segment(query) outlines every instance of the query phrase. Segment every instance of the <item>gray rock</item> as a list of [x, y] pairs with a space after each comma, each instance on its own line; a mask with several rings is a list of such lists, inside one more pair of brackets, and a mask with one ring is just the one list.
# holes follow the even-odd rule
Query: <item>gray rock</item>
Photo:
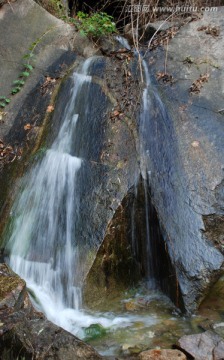
[[218, 335], [211, 331], [207, 331], [201, 334], [187, 335], [182, 337], [178, 342], [180, 348], [187, 352], [189, 354], [194, 357], [195, 360], [222, 360], [224, 352], [224, 342], [222, 338]]
[[[148, 168], [151, 172], [150, 181], [153, 202], [157, 209], [167, 243], [171, 259], [176, 268], [178, 280], [186, 309], [190, 311], [194, 310], [205, 294], [209, 286], [216, 281], [221, 272], [223, 261], [222, 235], [224, 206], [223, 199], [223, 160], [224, 156], [223, 139], [224, 135], [223, 116], [219, 111], [222, 107], [223, 99], [224, 79], [223, 75], [224, 65], [222, 49], [224, 45], [222, 36], [212, 36], [208, 30], [208, 26], [220, 28], [220, 35], [224, 31], [223, 8], [219, 8], [218, 12], [205, 13], [201, 20], [194, 21], [183, 27], [169, 43], [166, 64], [166, 72], [174, 77], [173, 84], [155, 80], [156, 74], [163, 72], [166, 50], [158, 49], [150, 53], [150, 66], [152, 77], [152, 103], [146, 129], [145, 139], [148, 158]], [[208, 71], [210, 75], [209, 80], [203, 86], [197, 94], [189, 91], [193, 82]], [[194, 60], [190, 65], [186, 59], [190, 57]], [[197, 30], [204, 25], [206, 30]]]
[[145, 41], [150, 40], [150, 39], [154, 34], [155, 32], [159, 33], [159, 32], [168, 30], [171, 28], [180, 26], [180, 21], [164, 21], [160, 20], [162, 21], [156, 21], [152, 23], [147, 24], [143, 32]]

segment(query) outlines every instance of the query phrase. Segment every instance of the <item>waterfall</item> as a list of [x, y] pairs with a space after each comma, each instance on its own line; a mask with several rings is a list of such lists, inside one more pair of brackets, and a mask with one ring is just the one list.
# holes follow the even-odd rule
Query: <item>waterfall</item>
[[[90, 93], [92, 82], [92, 77], [88, 75], [97, 57], [93, 57], [85, 61], [79, 73], [75, 72], [72, 76], [72, 86], [71, 91], [68, 95], [63, 117], [60, 121], [61, 125], [58, 133], [50, 148], [46, 152], [43, 158], [34, 165], [22, 181], [22, 189], [11, 211], [12, 220], [10, 236], [7, 242], [8, 251], [10, 255], [9, 262], [12, 269], [22, 277], [26, 282], [36, 306], [40, 311], [44, 312], [48, 319], [72, 333], [82, 338], [86, 336], [84, 329], [93, 324], [99, 323], [106, 328], [113, 328], [129, 326], [140, 318], [133, 316], [115, 316], [111, 314], [92, 314], [82, 309], [81, 282], [80, 272], [82, 272], [80, 263], [85, 249], [85, 244], [80, 244], [75, 237], [76, 229], [79, 223], [80, 197], [77, 181], [81, 167], [85, 166], [86, 160], [74, 156], [74, 142], [76, 131], [76, 127], [79, 117], [78, 110], [87, 119], [89, 118], [88, 109], [85, 101]], [[150, 317], [150, 322], [155, 322], [154, 318]]]
[[115, 38], [122, 46], [128, 50], [131, 50], [131, 48], [128, 42], [128, 40], [121, 36], [116, 36]]
[[75, 112], [76, 98], [84, 85], [87, 92], [91, 81], [91, 76], [87, 75], [92, 60], [88, 59], [84, 63], [80, 72], [72, 75], [73, 86], [64, 113], [64, 118], [58, 134], [51, 147], [46, 153], [42, 160], [38, 162], [25, 178], [23, 191], [16, 202], [12, 211], [14, 219], [13, 230], [8, 243], [10, 254], [10, 265], [14, 271], [26, 280], [28, 286], [35, 294], [48, 318], [55, 322], [56, 312], [68, 308], [79, 309], [81, 305], [81, 290], [76, 280], [78, 249], [74, 235], [79, 209], [79, 195], [76, 188], [76, 178], [83, 161], [72, 154], [72, 145], [78, 116]]
[[156, 255], [155, 251], [156, 245], [153, 243], [156, 241], [156, 237], [153, 236], [151, 224], [150, 214], [150, 209], [149, 182], [150, 174], [149, 156], [149, 152], [147, 148], [147, 141], [146, 141], [149, 123], [149, 117], [152, 116], [153, 109], [152, 106], [152, 96], [155, 94], [150, 94], [150, 91], [152, 91], [152, 87], [151, 82], [149, 71], [146, 61], [142, 58], [142, 63], [144, 71], [146, 85], [143, 91], [142, 102], [142, 107], [140, 115], [140, 163], [141, 173], [143, 181], [145, 208], [145, 247], [147, 260], [145, 264], [145, 273], [148, 285], [149, 288], [153, 290], [157, 288], [156, 271]]
[[[143, 58], [142, 63], [144, 71], [146, 85], [143, 91], [142, 106], [140, 117], [139, 133], [140, 141], [140, 163], [141, 173], [143, 180], [143, 184], [145, 211], [145, 241], [142, 258], [144, 262], [145, 272], [148, 288], [152, 290], [161, 290], [166, 294], [176, 303], [178, 291], [176, 283], [176, 273], [167, 250], [169, 243], [167, 243], [167, 235], [162, 226], [153, 202], [154, 199], [150, 188], [152, 184], [155, 190], [157, 180], [165, 181], [163, 173], [157, 174], [154, 159], [159, 157], [161, 162], [161, 167], [167, 161], [166, 150], [163, 144], [159, 143], [156, 135], [159, 131], [158, 126], [168, 126], [171, 122], [168, 112], [156, 88], [152, 82], [150, 77], [148, 65]], [[170, 138], [170, 147], [173, 142]], [[155, 133], [154, 138], [150, 135]]]

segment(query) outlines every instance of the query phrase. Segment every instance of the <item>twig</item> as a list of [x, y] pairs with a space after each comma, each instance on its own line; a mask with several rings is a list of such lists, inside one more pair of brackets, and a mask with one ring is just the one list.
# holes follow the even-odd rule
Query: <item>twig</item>
[[14, 14], [14, 10], [12, 6], [10, 1], [8, 0], [7, 1], [7, 2], [11, 9]]
[[[177, 11], [177, 10], [175, 11], [165, 19], [155, 32], [150, 40], [148, 44], [148, 49], [149, 51], [152, 42], [156, 35], [167, 21], [168, 19], [174, 15]], [[146, 56], [147, 50], [145, 54], [144, 56]]]
[[167, 74], [167, 64], [168, 50], [168, 38], [165, 40], [167, 40], [166, 53], [165, 58], [164, 69], [164, 73]]

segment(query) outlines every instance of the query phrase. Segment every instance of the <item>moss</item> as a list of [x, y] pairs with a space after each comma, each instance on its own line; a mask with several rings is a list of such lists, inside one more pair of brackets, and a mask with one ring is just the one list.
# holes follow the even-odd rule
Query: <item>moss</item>
[[0, 281], [0, 302], [8, 298], [11, 293], [15, 294], [17, 288], [20, 292], [24, 289], [26, 285], [24, 280], [23, 280], [17, 275], [5, 264], [1, 264]]

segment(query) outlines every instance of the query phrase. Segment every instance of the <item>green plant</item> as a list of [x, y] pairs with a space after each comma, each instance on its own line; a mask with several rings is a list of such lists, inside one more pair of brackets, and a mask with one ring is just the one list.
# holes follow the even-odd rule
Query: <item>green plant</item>
[[103, 35], [108, 35], [116, 32], [116, 26], [114, 22], [113, 21], [113, 17], [103, 12], [95, 13], [91, 15], [86, 14], [80, 11], [77, 14], [78, 21], [74, 22], [81, 34], [88, 36], [92, 38], [98, 38]]
[[10, 99], [5, 97], [6, 96], [0, 96], [0, 107], [3, 108], [9, 103], [10, 103]]
[[13, 81], [13, 87], [11, 91], [11, 94], [14, 95], [18, 93], [24, 85], [26, 80], [30, 75], [30, 73], [33, 69], [34, 68], [33, 65], [30, 64], [30, 62], [34, 55], [34, 51], [37, 45], [38, 45], [42, 38], [45, 34], [44, 34], [34, 42], [33, 42], [29, 48], [29, 52], [24, 55], [23, 58], [24, 59], [28, 61], [25, 63], [23, 63], [23, 67], [22, 71], [19, 75], [19, 77], [17, 80]]

